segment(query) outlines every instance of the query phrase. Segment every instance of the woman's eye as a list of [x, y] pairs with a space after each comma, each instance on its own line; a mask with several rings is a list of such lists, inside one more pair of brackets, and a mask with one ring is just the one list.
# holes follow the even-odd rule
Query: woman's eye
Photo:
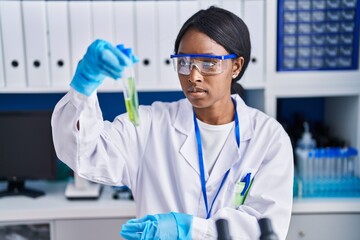
[[190, 64], [187, 63], [189, 62], [183, 59], [180, 59], [178, 62], [178, 64], [181, 66], [185, 66]]
[[209, 62], [203, 62], [202, 65], [204, 68], [211, 68], [215, 66], [216, 64], [217, 63]]

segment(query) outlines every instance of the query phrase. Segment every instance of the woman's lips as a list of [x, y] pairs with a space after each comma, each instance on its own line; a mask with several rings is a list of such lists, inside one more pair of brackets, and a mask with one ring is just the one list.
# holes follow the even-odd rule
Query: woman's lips
[[195, 93], [208, 92], [206, 90], [195, 86], [191, 86], [193, 87], [189, 87], [188, 90], [189, 93]]
[[207, 92], [205, 89], [197, 87], [189, 87], [187, 93], [188, 91], [188, 97], [195, 98], [199, 98], [204, 96]]

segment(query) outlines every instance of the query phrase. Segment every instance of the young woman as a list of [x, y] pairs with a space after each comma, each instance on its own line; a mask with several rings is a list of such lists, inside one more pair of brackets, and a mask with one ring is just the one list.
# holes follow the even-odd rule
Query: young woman
[[136, 203], [137, 219], [131, 220], [122, 227], [121, 235], [128, 239], [217, 239], [215, 221], [220, 218], [228, 219], [232, 239], [257, 239], [260, 235], [257, 219], [266, 217], [271, 219], [275, 231], [281, 239], [285, 239], [289, 225], [292, 205], [293, 155], [289, 137], [278, 122], [258, 110], [248, 107], [238, 94], [232, 95], [232, 91], [240, 89], [237, 82], [242, 76], [250, 59], [250, 40], [247, 27], [241, 19], [232, 13], [217, 7], [211, 7], [206, 10], [200, 10], [185, 22], [175, 42], [175, 54], [171, 56], [186, 98], [175, 102], [156, 102], [149, 106], [139, 106], [141, 125], [136, 127], [128, 119], [127, 113], [120, 115], [113, 122], [103, 121], [95, 90], [107, 75], [115, 79], [120, 77], [124, 68], [137, 60], [128, 49], [119, 50], [102, 40], [95, 41], [88, 49], [78, 67], [71, 84], [72, 88], [55, 107], [52, 121], [54, 141], [58, 157], [83, 178], [109, 185], [126, 185], [131, 188]]

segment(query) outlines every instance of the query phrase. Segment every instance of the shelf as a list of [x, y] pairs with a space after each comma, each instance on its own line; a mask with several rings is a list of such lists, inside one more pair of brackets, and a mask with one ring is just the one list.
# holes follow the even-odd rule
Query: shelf
[[292, 214], [317, 214], [322, 213], [320, 214], [341, 213], [360, 213], [360, 198], [295, 198], [293, 204]]

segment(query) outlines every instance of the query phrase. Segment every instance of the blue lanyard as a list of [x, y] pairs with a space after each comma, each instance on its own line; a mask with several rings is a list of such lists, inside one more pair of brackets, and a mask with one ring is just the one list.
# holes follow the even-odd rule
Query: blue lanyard
[[[203, 196], [206, 209], [207, 215], [206, 219], [209, 219], [211, 215], [212, 208], [217, 197], [220, 191], [223, 186], [226, 179], [230, 171], [230, 169], [228, 169], [223, 178], [218, 190], [217, 191], [211, 204], [210, 209], [209, 209], [208, 205], [206, 189], [205, 174], [204, 169], [204, 165], [202, 148], [202, 144], [200, 135], [200, 131], [196, 118], [195, 111], [194, 114], [194, 118], [195, 132], [197, 141], [198, 151], [199, 161], [200, 173], [200, 177]], [[240, 147], [240, 135], [239, 122], [237, 113], [236, 108], [236, 104], [235, 99], [231, 98], [233, 102], [235, 109], [234, 119], [235, 123], [235, 135], [238, 147]]]

